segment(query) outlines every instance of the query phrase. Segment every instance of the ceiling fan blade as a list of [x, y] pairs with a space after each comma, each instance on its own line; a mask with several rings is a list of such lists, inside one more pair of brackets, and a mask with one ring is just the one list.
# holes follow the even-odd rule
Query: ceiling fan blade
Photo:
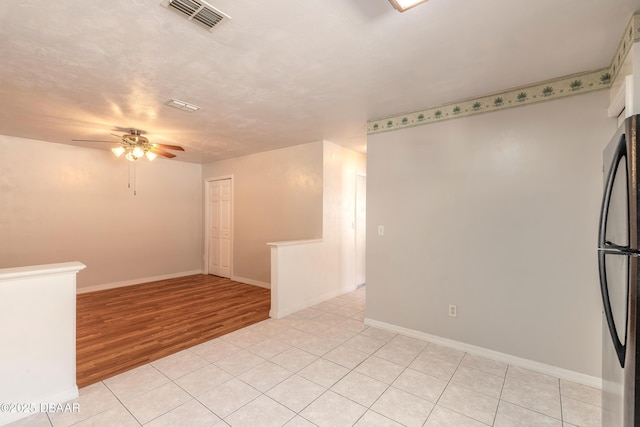
[[175, 145], [162, 144], [158, 143], [152, 143], [152, 146], [160, 148], [174, 150], [181, 151], [185, 151], [183, 147]]
[[151, 148], [149, 151], [155, 154], [163, 156], [169, 158], [173, 158], [177, 156], [173, 154], [157, 148]]
[[113, 141], [95, 140], [90, 140], [76, 139], [72, 139], [72, 141], [79, 142], [97, 142], [114, 143], [119, 143], [119, 141]]

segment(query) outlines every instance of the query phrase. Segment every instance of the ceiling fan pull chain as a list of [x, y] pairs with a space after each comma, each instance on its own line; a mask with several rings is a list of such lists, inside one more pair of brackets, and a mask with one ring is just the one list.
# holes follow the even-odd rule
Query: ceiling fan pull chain
[[[134, 196], [137, 195], [136, 182], [136, 162], [134, 161], [128, 163], [128, 188], [132, 188], [132, 182], [133, 184], [133, 192]], [[133, 171], [132, 169], [133, 166]]]
[[133, 193], [135, 197], [137, 195], [136, 188], [136, 163], [138, 163], [134, 161], [133, 164]]

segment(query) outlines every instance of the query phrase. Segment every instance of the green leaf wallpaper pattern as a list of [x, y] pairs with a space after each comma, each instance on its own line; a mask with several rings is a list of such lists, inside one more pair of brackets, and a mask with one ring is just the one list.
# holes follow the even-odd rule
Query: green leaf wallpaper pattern
[[610, 88], [617, 78], [620, 68], [632, 46], [640, 40], [640, 11], [637, 11], [631, 18], [623, 33], [624, 35], [617, 48], [611, 64], [608, 68], [562, 77], [545, 82], [538, 83], [511, 90], [449, 104], [429, 107], [413, 113], [373, 120], [367, 123], [367, 134], [373, 134], [380, 132], [392, 131], [396, 129], [429, 124], [438, 121], [453, 119], [479, 114], [559, 99], [569, 96], [574, 96]]

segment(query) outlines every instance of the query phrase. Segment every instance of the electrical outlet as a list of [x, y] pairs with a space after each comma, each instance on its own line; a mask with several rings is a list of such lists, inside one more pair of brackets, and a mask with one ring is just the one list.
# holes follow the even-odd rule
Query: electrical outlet
[[457, 317], [457, 305], [449, 305], [449, 316], [452, 317]]

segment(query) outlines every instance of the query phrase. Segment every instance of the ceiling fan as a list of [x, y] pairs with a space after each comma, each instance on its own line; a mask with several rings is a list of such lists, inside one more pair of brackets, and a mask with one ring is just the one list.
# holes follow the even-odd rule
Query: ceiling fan
[[122, 135], [110, 134], [121, 139], [119, 141], [86, 140], [74, 139], [71, 141], [84, 142], [97, 142], [116, 143], [120, 146], [112, 148], [112, 152], [119, 158], [124, 153], [126, 159], [133, 162], [144, 156], [151, 160], [155, 159], [159, 155], [168, 158], [174, 158], [176, 155], [165, 150], [185, 151], [183, 147], [176, 145], [172, 145], [155, 143], [151, 143], [148, 138], [142, 135], [143, 131], [135, 129], [131, 129], [128, 133]]
[[[169, 158], [173, 158], [177, 156], [165, 150], [186, 151], [181, 146], [155, 143], [151, 143], [148, 138], [142, 135], [145, 132], [137, 129], [132, 129], [127, 133], [123, 135], [110, 134], [120, 139], [119, 141], [86, 140], [74, 139], [71, 141], [84, 142], [104, 142], [119, 145], [116, 147], [112, 148], [112, 152], [118, 157], [125, 153], [125, 158], [131, 162], [134, 162], [142, 157], [146, 157], [150, 160], [156, 159], [157, 155]], [[136, 163], [129, 163], [129, 177], [128, 188], [133, 187], [133, 194], [137, 195], [136, 186]]]

